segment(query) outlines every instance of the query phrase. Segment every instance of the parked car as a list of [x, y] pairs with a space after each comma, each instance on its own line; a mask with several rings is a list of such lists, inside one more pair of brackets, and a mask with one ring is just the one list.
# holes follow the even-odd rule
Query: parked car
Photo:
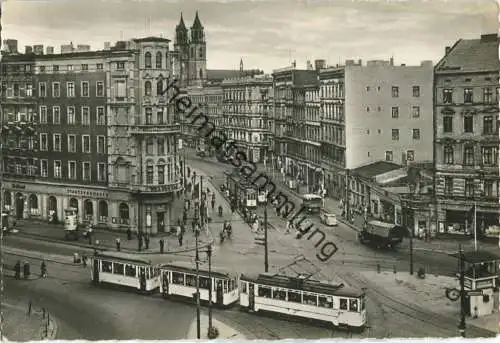
[[320, 222], [327, 226], [337, 226], [338, 224], [337, 218], [335, 214], [330, 213], [323, 211], [321, 211], [320, 216]]

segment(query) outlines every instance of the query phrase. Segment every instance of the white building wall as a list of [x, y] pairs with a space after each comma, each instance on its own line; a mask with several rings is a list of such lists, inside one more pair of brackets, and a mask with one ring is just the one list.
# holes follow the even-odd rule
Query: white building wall
[[[414, 161], [432, 161], [433, 157], [433, 67], [431, 62], [423, 62], [421, 66], [401, 66], [381, 65], [359, 66], [346, 66], [345, 73], [345, 107], [346, 129], [346, 168], [351, 169], [378, 161], [386, 159], [386, 151], [392, 151], [392, 161], [399, 164], [403, 164], [402, 156], [409, 150], [414, 150]], [[412, 106], [419, 106], [421, 115], [415, 119], [412, 114]], [[392, 140], [392, 129], [399, 129], [399, 141]], [[420, 97], [413, 97], [413, 86], [420, 86]], [[399, 107], [399, 118], [392, 118], [392, 107]], [[420, 129], [420, 140], [413, 139], [413, 129]], [[392, 97], [392, 86], [398, 87], [399, 97]]]

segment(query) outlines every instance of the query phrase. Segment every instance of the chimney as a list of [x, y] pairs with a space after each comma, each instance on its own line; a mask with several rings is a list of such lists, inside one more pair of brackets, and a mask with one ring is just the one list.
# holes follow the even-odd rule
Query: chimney
[[111, 47], [111, 43], [109, 42], [104, 42], [104, 50], [110, 50]]
[[358, 65], [361, 66], [362, 66], [362, 60], [360, 59], [358, 59]]
[[31, 54], [33, 51], [32, 46], [25, 46], [25, 54]]
[[315, 66], [315, 70], [325, 69], [326, 67], [326, 60], [322, 59], [318, 59], [314, 61]]
[[345, 63], [346, 66], [350, 66], [354, 65], [354, 60], [350, 59], [351, 60], [346, 60]]
[[446, 46], [445, 49], [445, 55], [447, 55], [450, 51], [451, 47], [450, 49], [450, 46]]
[[405, 67], [407, 65], [403, 63], [402, 65], [401, 63], [401, 67]]
[[50, 46], [47, 46], [46, 49], [46, 53], [47, 55], [51, 55], [54, 54], [54, 47]]
[[295, 70], [296, 66], [296, 62], [295, 59], [292, 63], [292, 68], [294, 68]]
[[309, 59], [306, 63], [306, 69], [309, 70], [313, 70], [312, 64], [310, 60]]
[[77, 45], [77, 52], [86, 52], [90, 51], [90, 45], [79, 45], [81, 44]]
[[390, 59], [390, 66], [394, 66], [394, 59], [392, 56]]
[[73, 45], [71, 44], [67, 44], [65, 45], [61, 45], [61, 54], [63, 54], [72, 53], [73, 51]]
[[18, 53], [18, 41], [14, 39], [7, 39], [3, 41], [4, 46], [7, 53], [14, 54]]
[[44, 47], [43, 45], [34, 45], [33, 48], [35, 55], [43, 55], [43, 51]]

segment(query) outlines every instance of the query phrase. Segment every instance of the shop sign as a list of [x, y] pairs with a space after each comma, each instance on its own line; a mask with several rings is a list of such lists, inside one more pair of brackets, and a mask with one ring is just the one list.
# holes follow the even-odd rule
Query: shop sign
[[90, 190], [74, 189], [67, 189], [67, 194], [71, 196], [79, 196], [97, 198], [104, 199], [102, 198], [107, 198], [109, 197], [107, 192], [95, 191]]
[[476, 289], [488, 288], [493, 287], [493, 280], [484, 280], [480, 281], [476, 281]]

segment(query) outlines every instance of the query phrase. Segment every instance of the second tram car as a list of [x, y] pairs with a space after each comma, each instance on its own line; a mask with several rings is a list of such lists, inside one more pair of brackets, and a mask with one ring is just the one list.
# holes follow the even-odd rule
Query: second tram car
[[344, 327], [360, 331], [364, 329], [366, 322], [365, 293], [361, 291], [345, 289], [343, 284], [335, 285], [302, 279], [264, 273], [257, 276], [240, 275], [240, 305], [254, 312], [261, 310], [317, 320], [331, 323], [335, 326]]
[[258, 193], [255, 185], [252, 184], [235, 173], [226, 173], [227, 187], [230, 193], [235, 196], [239, 204], [240, 205], [249, 209], [254, 209], [257, 207], [257, 203]]
[[[161, 281], [160, 291], [165, 298], [172, 295], [188, 298], [195, 298], [196, 288], [196, 270], [190, 263], [176, 262], [164, 265], [160, 267], [161, 275]], [[231, 305], [238, 301], [239, 297], [238, 290], [238, 278], [227, 273], [223, 273], [213, 269], [210, 273], [212, 281], [212, 300], [215, 305], [219, 307], [226, 307]], [[199, 279], [200, 301], [209, 301], [210, 278], [207, 270], [199, 269]]]
[[160, 288], [160, 271], [157, 264], [145, 258], [142, 259], [136, 255], [119, 252], [115, 252], [105, 251], [107, 252], [94, 254], [91, 258], [91, 279], [94, 284], [104, 283], [127, 287], [146, 292], [151, 292]]

